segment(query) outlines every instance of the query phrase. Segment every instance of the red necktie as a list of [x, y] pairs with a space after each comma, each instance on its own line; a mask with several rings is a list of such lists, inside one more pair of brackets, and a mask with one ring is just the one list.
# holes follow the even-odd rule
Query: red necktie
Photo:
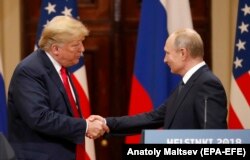
[[70, 104], [71, 108], [73, 112], [73, 116], [76, 117], [80, 117], [80, 115], [76, 106], [75, 99], [74, 101], [73, 95], [71, 91], [71, 90], [68, 79], [67, 72], [66, 68], [64, 67], [62, 67], [60, 71], [61, 72], [61, 76], [63, 81], [64, 87], [66, 91]]
[[[71, 90], [68, 79], [67, 71], [65, 67], [62, 67], [60, 71], [64, 86], [65, 89], [69, 100], [70, 101], [70, 105], [73, 112], [73, 116], [76, 117], [80, 118], [80, 115], [78, 110], [76, 106], [75, 99], [74, 101], [73, 95], [71, 91]], [[76, 149], [76, 160], [89, 160], [89, 158], [85, 151], [85, 147], [84, 144], [77, 144]]]

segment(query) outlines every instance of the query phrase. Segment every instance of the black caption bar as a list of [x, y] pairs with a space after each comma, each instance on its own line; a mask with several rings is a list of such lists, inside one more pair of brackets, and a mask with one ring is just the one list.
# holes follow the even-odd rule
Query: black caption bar
[[122, 160], [145, 159], [174, 159], [174, 158], [179, 160], [183, 159], [187, 160], [188, 159], [203, 159], [201, 160], [208, 159], [220, 159], [218, 160], [225, 159], [231, 159], [235, 160], [248, 159], [250, 158], [250, 144], [128, 144], [130, 145], [124, 144], [123, 148], [122, 159]]

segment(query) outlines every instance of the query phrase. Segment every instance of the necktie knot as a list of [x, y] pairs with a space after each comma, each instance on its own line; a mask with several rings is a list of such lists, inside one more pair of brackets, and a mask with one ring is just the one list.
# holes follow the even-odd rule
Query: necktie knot
[[178, 91], [178, 95], [179, 95], [181, 91], [185, 84], [182, 79], [179, 85]]
[[184, 86], [186, 84], [182, 81], [184, 80], [181, 81], [181, 86]]
[[62, 66], [60, 70], [61, 74], [63, 75], [67, 75], [66, 72], [67, 74], [66, 68]]

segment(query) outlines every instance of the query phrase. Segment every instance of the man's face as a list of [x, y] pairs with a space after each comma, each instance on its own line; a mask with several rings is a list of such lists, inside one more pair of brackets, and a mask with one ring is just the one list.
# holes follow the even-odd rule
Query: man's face
[[80, 39], [77, 39], [59, 46], [58, 49], [58, 54], [59, 52], [57, 59], [61, 65], [65, 66], [66, 67], [72, 66], [78, 63], [81, 55], [84, 51], [85, 50], [82, 42], [83, 42], [84, 39], [78, 38]]
[[166, 42], [164, 49], [166, 54], [165, 53], [164, 62], [165, 63], [169, 66], [172, 73], [176, 74], [180, 74], [181, 72], [182, 66], [182, 62], [181, 53], [178, 49], [174, 48], [174, 37], [172, 36], [173, 37], [169, 37]]

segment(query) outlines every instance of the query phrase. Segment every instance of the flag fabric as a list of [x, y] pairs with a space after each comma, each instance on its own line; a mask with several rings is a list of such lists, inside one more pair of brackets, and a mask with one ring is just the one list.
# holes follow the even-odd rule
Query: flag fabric
[[235, 43], [233, 63], [231, 82], [230, 99], [229, 114], [228, 125], [229, 123], [229, 128], [234, 129], [250, 129], [250, 90], [250, 54], [249, 56], [250, 48], [250, 34], [249, 30], [250, 20], [250, 1], [243, 0], [239, 0], [237, 21], [236, 30]]
[[[164, 64], [163, 60], [165, 55], [164, 48], [165, 43], [166, 39], [170, 33], [177, 29], [182, 28], [192, 28], [191, 12], [190, 11], [189, 0], [184, 0], [180, 1], [174, 0], [143, 0], [142, 4], [140, 21], [138, 35], [136, 52], [134, 68], [134, 74], [133, 72], [131, 91], [129, 109], [129, 115], [139, 114], [138, 113], [150, 111], [155, 108], [162, 104], [179, 82], [181, 77], [171, 74], [170, 69]], [[139, 143], [140, 139], [140, 134], [135, 136], [130, 136], [126, 137], [126, 143]]]
[[[43, 0], [41, 6], [41, 15], [37, 32], [36, 45], [37, 47], [37, 44], [41, 35], [41, 33], [45, 25], [54, 17], [60, 15], [71, 16], [77, 19], [79, 19], [79, 17], [77, 11], [77, 0]], [[90, 115], [91, 111], [90, 112], [90, 107], [88, 91], [87, 79], [86, 74], [86, 69], [84, 64], [83, 55], [80, 59], [79, 63], [69, 68], [71, 78], [79, 97], [81, 111], [83, 112], [83, 117], [86, 118]], [[85, 149], [89, 159], [94, 160], [96, 159], [95, 152], [94, 140], [85, 137]]]
[[3, 75], [2, 60], [1, 53], [0, 56], [0, 132], [2, 132], [6, 137], [7, 135], [7, 106], [5, 93], [5, 89]]

